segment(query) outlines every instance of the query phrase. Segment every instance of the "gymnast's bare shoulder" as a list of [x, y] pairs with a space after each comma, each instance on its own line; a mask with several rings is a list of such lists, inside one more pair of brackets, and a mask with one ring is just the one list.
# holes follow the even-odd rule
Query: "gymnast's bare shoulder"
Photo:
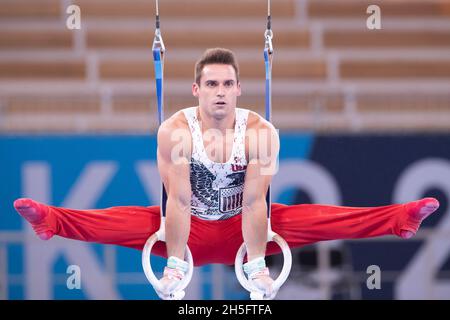
[[191, 152], [192, 139], [190, 130], [186, 119], [181, 109], [164, 121], [159, 127], [157, 136], [158, 146], [158, 158], [162, 157], [167, 160], [171, 159], [174, 162], [174, 157], [179, 160], [185, 158], [186, 160], [190, 158]]
[[257, 130], [262, 129], [267, 129], [271, 131], [276, 131], [276, 130], [272, 123], [271, 123], [265, 119], [257, 113], [249, 109], [249, 113], [247, 123], [247, 129], [253, 129]]
[[[256, 158], [260, 158], [263, 155], [273, 160], [277, 158], [280, 146], [278, 130], [272, 124], [257, 113], [249, 110], [248, 121], [247, 119], [246, 142], [246, 150], [247, 158], [249, 161]], [[266, 151], [261, 153], [261, 149]]]

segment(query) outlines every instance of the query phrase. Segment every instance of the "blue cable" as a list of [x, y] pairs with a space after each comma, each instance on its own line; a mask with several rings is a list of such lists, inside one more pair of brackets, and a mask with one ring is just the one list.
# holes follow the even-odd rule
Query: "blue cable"
[[265, 48], [264, 52], [265, 68], [265, 75], [266, 73], [265, 82], [265, 116], [267, 121], [271, 122], [271, 66], [269, 50], [268, 48]]
[[[158, 47], [153, 49], [153, 55], [155, 72], [156, 92], [157, 104], [158, 118], [158, 122], [160, 126], [164, 119], [163, 91], [163, 72], [164, 62], [162, 56], [162, 51], [160, 47]], [[166, 215], [167, 193], [162, 182], [161, 184], [161, 206], [160, 210], [163, 217], [167, 216]]]
[[[265, 117], [267, 121], [271, 122], [272, 101], [271, 100], [271, 80], [272, 76], [271, 71], [271, 65], [269, 48], [266, 47], [264, 50], [265, 70]], [[267, 215], [270, 220], [271, 214], [271, 202], [272, 204], [271, 195], [271, 188], [269, 184], [269, 186], [266, 195], [267, 211]]]
[[163, 65], [161, 49], [160, 48], [156, 48], [154, 49], [153, 50], [153, 55], [155, 71], [156, 89], [157, 106], [158, 114], [158, 118], [159, 126], [163, 121], [164, 117], [163, 102]]

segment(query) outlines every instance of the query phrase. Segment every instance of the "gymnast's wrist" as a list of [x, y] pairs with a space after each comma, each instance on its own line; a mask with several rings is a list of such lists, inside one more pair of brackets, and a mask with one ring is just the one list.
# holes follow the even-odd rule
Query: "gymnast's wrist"
[[188, 262], [185, 261], [174, 256], [170, 256], [167, 261], [167, 268], [172, 269], [174, 269], [183, 273], [184, 274], [188, 271], [189, 267], [189, 266]]
[[244, 271], [249, 279], [253, 279], [263, 275], [265, 275], [269, 276], [269, 271], [266, 265], [265, 258], [266, 257], [260, 257], [253, 259], [244, 264], [243, 267]]

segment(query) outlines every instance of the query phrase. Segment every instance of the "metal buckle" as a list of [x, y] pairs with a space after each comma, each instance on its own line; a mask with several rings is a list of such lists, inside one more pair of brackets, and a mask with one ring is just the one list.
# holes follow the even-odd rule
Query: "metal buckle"
[[164, 43], [162, 37], [160, 30], [161, 29], [156, 29], [155, 31], [155, 35], [153, 43], [152, 50], [155, 50], [156, 48], [160, 48], [162, 54], [163, 52], [164, 54], [165, 48]]
[[273, 52], [272, 37], [273, 39], [273, 31], [271, 29], [267, 29], [265, 32], [264, 36], [265, 38], [265, 49], [266, 47], [271, 55]]

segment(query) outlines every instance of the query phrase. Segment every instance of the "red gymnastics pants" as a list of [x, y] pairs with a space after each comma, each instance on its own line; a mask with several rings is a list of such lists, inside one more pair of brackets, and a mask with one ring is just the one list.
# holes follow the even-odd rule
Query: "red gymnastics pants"
[[[397, 204], [385, 206], [361, 208], [311, 204], [291, 205], [272, 203], [271, 229], [286, 240], [291, 248], [295, 248], [325, 240], [366, 238], [387, 235], [395, 235], [400, 236], [400, 230], [410, 230], [415, 233], [419, 227], [421, 221], [413, 221], [409, 215], [409, 204]], [[123, 206], [91, 210], [78, 210], [49, 206], [46, 224], [56, 235], [67, 238], [97, 243], [118, 245], [142, 250], [148, 237], [157, 231], [160, 225], [160, 206], [143, 207], [139, 206]], [[226, 220], [216, 221], [208, 221], [192, 216], [190, 234], [188, 242], [196, 266], [214, 263], [233, 265], [236, 253], [243, 242], [241, 221], [243, 216], [238, 215]], [[151, 253], [160, 256], [167, 257], [165, 243], [157, 241]], [[270, 241], [267, 245], [267, 255], [275, 254], [281, 252], [277, 244]]]

